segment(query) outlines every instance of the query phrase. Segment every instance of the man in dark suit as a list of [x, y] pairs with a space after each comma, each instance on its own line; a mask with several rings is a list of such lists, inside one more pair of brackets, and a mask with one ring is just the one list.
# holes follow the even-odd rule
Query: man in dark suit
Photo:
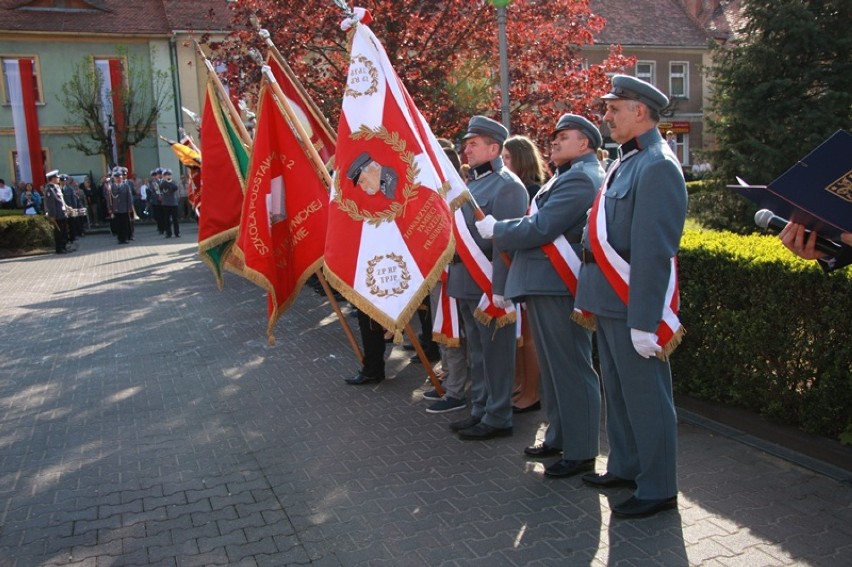
[[[472, 392], [472, 407], [470, 417], [449, 425], [462, 439], [482, 440], [513, 434], [511, 396], [514, 379], [516, 342], [515, 325], [509, 324], [501, 326], [494, 320], [485, 325], [475, 314], [484, 291], [476, 282], [463, 262], [450, 264], [447, 288], [448, 295], [457, 299], [467, 338]], [[509, 135], [507, 129], [499, 123], [484, 116], [474, 116], [469, 123], [465, 139], [465, 155], [470, 166], [468, 185], [471, 194], [483, 212], [499, 219], [520, 217], [526, 212], [529, 197], [525, 188], [516, 175], [504, 167], [501, 155], [503, 143]], [[461, 210], [481, 253], [491, 261], [493, 300], [494, 306], [504, 309], [512, 305], [504, 296], [504, 289], [508, 268], [494, 242], [479, 238], [474, 227], [474, 210], [468, 202]]]
[[[491, 215], [476, 223], [477, 229], [484, 238], [492, 237], [499, 248], [515, 252], [505, 287], [505, 295], [516, 302], [525, 301], [534, 339], [541, 376], [542, 399], [549, 421], [543, 443], [526, 447], [525, 454], [536, 459], [563, 454], [544, 470], [547, 477], [566, 477], [592, 469], [599, 450], [599, 426], [601, 403], [599, 379], [592, 366], [592, 332], [572, 320], [577, 278], [580, 264], [581, 238], [586, 216], [605, 175], [595, 152], [602, 144], [602, 136], [595, 125], [580, 115], [565, 114], [559, 120], [552, 134], [550, 161], [556, 166], [556, 174], [537, 192], [529, 215], [516, 219], [496, 221]], [[578, 273], [566, 274], [572, 268]]]
[[610, 166], [604, 186], [596, 199], [584, 235], [584, 256], [575, 306], [596, 315], [597, 340], [606, 405], [609, 454], [606, 474], [585, 474], [582, 481], [597, 487], [636, 486], [632, 497], [611, 507], [614, 515], [624, 517], [641, 517], [677, 506], [677, 434], [670, 365], [665, 355], [676, 344], [682, 331], [676, 318], [669, 318], [677, 305], [674, 295], [677, 289], [675, 262], [686, 217], [687, 193], [680, 165], [658, 129], [660, 111], [668, 105], [668, 98], [653, 86], [632, 76], [618, 75], [612, 79], [612, 91], [603, 97], [607, 109], [604, 119], [614, 140], [619, 143], [618, 160]]

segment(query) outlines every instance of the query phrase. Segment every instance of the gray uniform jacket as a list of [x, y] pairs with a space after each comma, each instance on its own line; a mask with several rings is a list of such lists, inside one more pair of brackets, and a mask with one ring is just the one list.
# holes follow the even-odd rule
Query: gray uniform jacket
[[124, 182], [120, 184], [115, 184], [111, 182], [107, 184], [107, 198], [110, 210], [112, 214], [119, 213], [131, 213], [133, 202], [133, 193], [131, 187], [128, 183]]
[[49, 182], [45, 187], [45, 207], [47, 214], [50, 218], [63, 219], [67, 218], [66, 207], [60, 187], [57, 185]]
[[526, 295], [570, 295], [569, 290], [541, 248], [561, 235], [565, 236], [579, 256], [581, 249], [580, 240], [587, 217], [587, 213], [604, 178], [605, 173], [594, 153], [589, 153], [561, 166], [554, 175], [534, 197], [539, 211], [534, 215], [497, 223], [494, 228], [494, 240], [499, 248], [515, 252], [505, 287], [505, 296], [521, 302]]
[[178, 187], [174, 182], [163, 180], [159, 182], [159, 186], [162, 196], [161, 204], [164, 206], [178, 206]]
[[[687, 211], [687, 193], [681, 167], [657, 129], [654, 128], [619, 147], [619, 155], [624, 157], [611, 177], [604, 196], [607, 223], [608, 241], [616, 251], [630, 263], [630, 280], [629, 305], [624, 304], [607, 281], [598, 264], [585, 264], [581, 270], [576, 307], [602, 316], [627, 319], [627, 327], [649, 332], [655, 332], [661, 318], [671, 267], [670, 260], [678, 251]], [[587, 225], [584, 235], [584, 245], [590, 253]]]
[[[524, 215], [528, 207], [529, 198], [526, 189], [516, 175], [504, 167], [502, 158], [498, 156], [495, 160], [471, 169], [468, 184], [469, 191], [479, 206], [486, 215], [490, 214], [498, 220], [516, 218]], [[468, 203], [463, 206], [462, 213], [472, 235], [479, 247], [491, 261], [493, 270], [492, 275], [493, 294], [503, 295], [508, 268], [493, 240], [482, 239], [474, 225], [475, 220], [472, 205]], [[479, 300], [484, 292], [475, 282], [462, 262], [450, 264], [447, 289], [448, 296], [459, 299]]]

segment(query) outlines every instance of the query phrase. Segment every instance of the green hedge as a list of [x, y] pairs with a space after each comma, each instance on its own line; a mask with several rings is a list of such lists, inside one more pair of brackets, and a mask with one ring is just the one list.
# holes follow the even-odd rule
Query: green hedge
[[848, 320], [852, 310], [852, 267], [826, 274], [815, 263], [798, 259], [783, 247], [777, 237], [758, 235], [741, 236], [728, 232], [689, 230], [684, 233], [679, 260], [683, 322], [687, 331], [684, 341], [671, 358], [676, 391], [710, 401], [725, 403], [757, 412], [775, 421], [796, 426], [806, 431], [852, 443], [852, 326]]
[[0, 249], [7, 251], [15, 251], [22, 252], [53, 247], [53, 231], [48, 218], [42, 215], [24, 215], [19, 211], [11, 211], [12, 214], [0, 215]]

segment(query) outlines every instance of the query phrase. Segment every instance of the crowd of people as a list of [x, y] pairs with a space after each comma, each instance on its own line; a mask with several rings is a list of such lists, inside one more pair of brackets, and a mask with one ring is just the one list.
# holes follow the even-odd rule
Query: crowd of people
[[171, 169], [157, 168], [150, 172], [150, 177], [141, 179], [137, 176], [130, 176], [127, 168], [117, 165], [95, 182], [87, 175], [79, 182], [73, 177], [56, 169], [47, 173], [45, 185], [22, 182], [13, 187], [0, 178], [0, 209], [19, 209], [24, 215], [47, 215], [54, 230], [54, 241], [57, 254], [66, 254], [75, 250], [73, 243], [93, 227], [107, 224], [119, 243], [125, 244], [133, 240], [134, 222], [144, 219], [153, 219], [157, 224], [159, 234], [165, 238], [180, 237], [180, 221], [197, 221], [195, 213], [187, 197], [187, 176], [175, 181]]
[[[543, 407], [547, 422], [544, 439], [523, 449], [526, 459], [554, 459], [544, 469], [545, 477], [564, 478], [582, 474], [583, 482], [596, 489], [631, 487], [633, 496], [613, 506], [613, 514], [633, 519], [677, 507], [676, 422], [669, 365], [658, 334], [686, 216], [687, 192], [679, 161], [658, 129], [661, 111], [668, 103], [667, 97], [652, 85], [630, 76], [614, 76], [603, 119], [618, 147], [618, 159], [609, 164], [599, 128], [583, 116], [565, 113], [552, 128], [548, 165], [529, 137], [510, 136], [502, 124], [483, 116], [472, 116], [462, 143], [466, 165], [459, 167], [480, 211], [465, 203], [461, 212], [480, 252], [492, 263], [491, 291], [469, 271], [457, 255], [450, 264], [445, 293], [457, 301], [463, 336], [460, 347], [441, 347], [444, 397], [431, 390], [424, 394], [430, 414], [469, 409], [469, 415], [448, 425], [462, 440], [486, 440], [513, 435], [513, 414]], [[346, 382], [355, 386], [384, 380], [385, 331], [365, 314], [359, 314], [365, 356], [363, 368]], [[477, 316], [477, 307], [485, 291], [490, 291], [494, 307], [516, 312], [527, 326], [520, 349], [515, 326]], [[610, 450], [605, 471], [593, 471], [600, 450], [599, 423], [606, 404], [606, 434]], [[592, 364], [592, 341], [597, 340], [601, 375]], [[626, 281], [618, 277], [619, 270], [630, 274]]]

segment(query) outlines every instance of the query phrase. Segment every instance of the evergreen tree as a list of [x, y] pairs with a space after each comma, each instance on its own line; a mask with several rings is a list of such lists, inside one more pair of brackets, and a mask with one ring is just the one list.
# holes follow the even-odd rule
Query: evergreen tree
[[710, 129], [716, 136], [717, 148], [711, 155], [718, 175], [729, 183], [737, 174], [751, 183], [768, 183], [786, 170], [838, 129], [849, 129], [852, 124], [852, 34], [848, 31], [852, 17], [852, 3], [848, 0], [743, 0], [743, 27], [731, 41], [714, 50], [714, 66], [710, 72], [713, 82]]

